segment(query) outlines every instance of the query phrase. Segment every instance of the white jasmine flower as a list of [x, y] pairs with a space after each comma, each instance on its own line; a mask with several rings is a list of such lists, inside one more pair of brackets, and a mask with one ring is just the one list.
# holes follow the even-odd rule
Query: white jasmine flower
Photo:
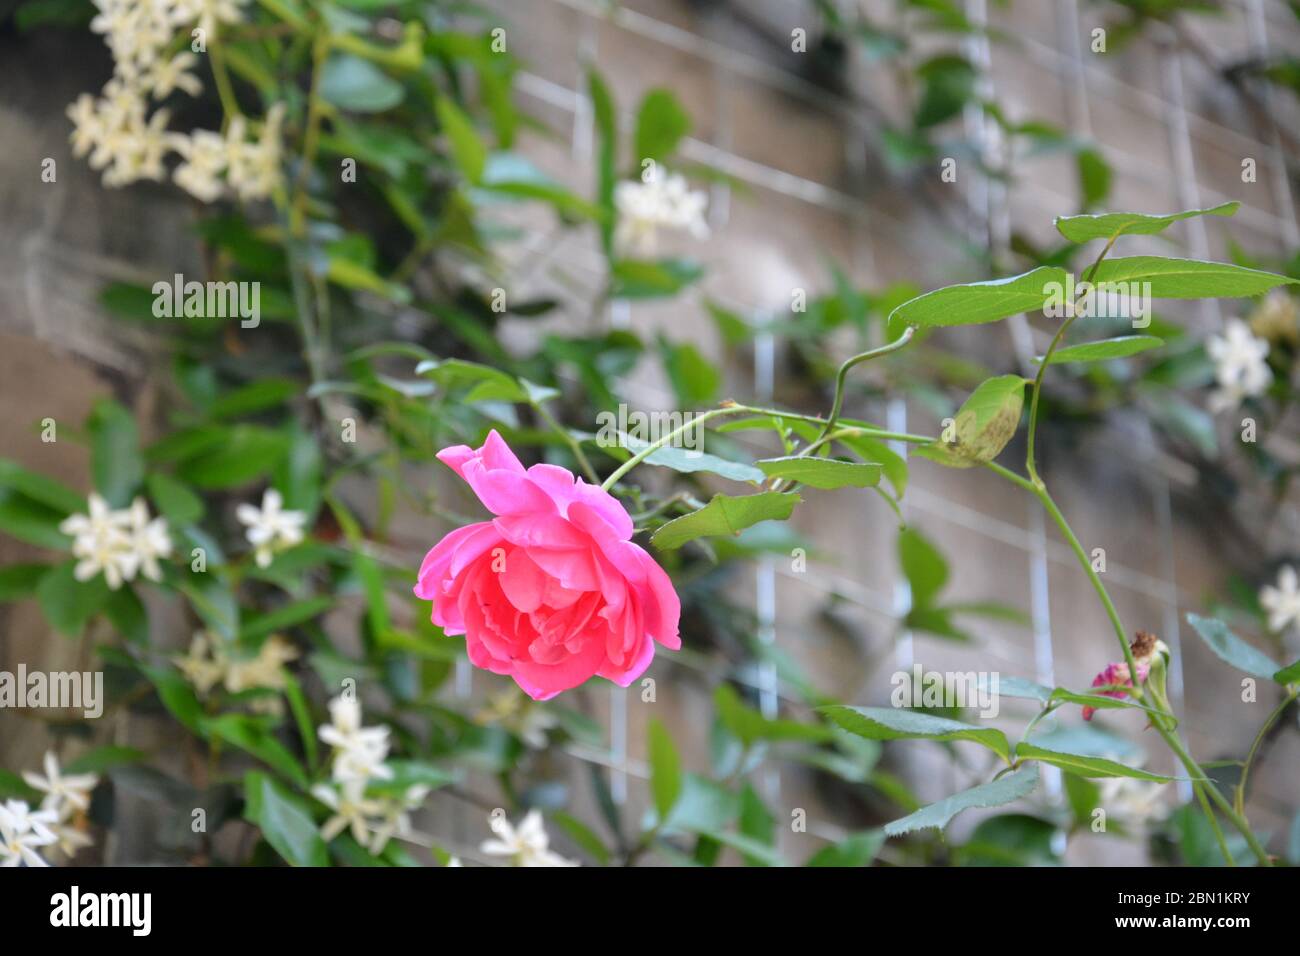
[[529, 811], [517, 829], [501, 814], [493, 814], [489, 819], [490, 826], [497, 839], [490, 839], [481, 843], [480, 851], [486, 854], [510, 858], [512, 865], [523, 867], [563, 867], [578, 866], [577, 862], [565, 859], [549, 849], [549, 838], [544, 828], [541, 812], [534, 809]]
[[370, 819], [382, 813], [383, 807], [379, 801], [364, 798], [362, 785], [345, 785], [339, 789], [325, 784], [319, 784], [312, 788], [312, 795], [335, 813], [321, 827], [321, 836], [327, 843], [346, 829], [350, 829], [355, 840], [364, 847], [369, 843], [371, 827]]
[[74, 569], [74, 575], [77, 581], [87, 581], [102, 573], [111, 590], [118, 590], [124, 582], [133, 578], [139, 566], [139, 558], [132, 545], [132, 540], [127, 530], [127, 513], [110, 509], [102, 497], [92, 492], [88, 498], [88, 513], [72, 515], [59, 524], [60, 531], [74, 538], [72, 552], [79, 560]]
[[94, 839], [79, 826], [72, 822], [61, 822], [53, 824], [50, 828], [57, 841], [51, 845], [67, 859], [73, 858], [80, 850], [94, 845]]
[[130, 509], [112, 510], [101, 496], [92, 492], [88, 498], [88, 514], [71, 515], [60, 524], [60, 530], [74, 538], [72, 554], [80, 559], [73, 572], [78, 581], [88, 581], [102, 572], [111, 590], [118, 590], [123, 582], [133, 580], [138, 570], [154, 581], [162, 580], [162, 572], [157, 559], [171, 556], [172, 544], [165, 518], [151, 519], [143, 499], [136, 499]]
[[268, 198], [281, 181], [281, 157], [280, 132], [285, 110], [283, 103], [277, 103], [269, 111], [259, 140], [255, 143], [245, 142], [245, 122], [241, 116], [233, 118], [226, 133], [227, 155], [227, 181], [241, 199], [248, 200]]
[[616, 185], [614, 198], [618, 216], [614, 240], [619, 249], [635, 256], [650, 256], [655, 253], [659, 230], [666, 229], [686, 231], [697, 239], [707, 238], [709, 231], [703, 217], [708, 197], [703, 191], [691, 191], [685, 177], [660, 171], [649, 180], [625, 181]]
[[318, 729], [319, 737], [335, 749], [333, 779], [342, 782], [363, 782], [373, 779], [392, 779], [393, 771], [385, 765], [389, 750], [389, 728], [380, 726], [367, 728], [361, 726], [361, 710], [359, 701], [354, 697], [339, 696], [329, 703], [332, 723]]
[[236, 511], [237, 519], [247, 526], [246, 537], [253, 546], [257, 565], [264, 568], [271, 563], [274, 550], [293, 546], [301, 542], [304, 536], [303, 527], [307, 517], [304, 512], [282, 509], [283, 499], [277, 490], [269, 487], [264, 494], [261, 510], [250, 504], [240, 504]]
[[172, 137], [171, 142], [184, 161], [174, 171], [173, 178], [176, 183], [196, 198], [207, 203], [213, 202], [221, 196], [224, 186], [220, 177], [226, 166], [226, 153], [224, 140], [219, 134], [199, 129], [189, 136], [177, 135]]
[[44, 776], [28, 771], [23, 772], [22, 777], [29, 786], [45, 794], [41, 804], [43, 810], [53, 811], [58, 819], [63, 819], [73, 811], [86, 811], [90, 803], [90, 794], [100, 780], [95, 774], [79, 774], [66, 776], [62, 774], [57, 756], [51, 751], [47, 751], [44, 757]]
[[298, 657], [298, 651], [287, 641], [278, 635], [272, 635], [264, 641], [255, 657], [242, 660], [233, 659], [229, 661], [224, 680], [226, 690], [232, 693], [253, 689], [283, 690], [285, 686], [285, 665]]
[[1211, 394], [1209, 406], [1212, 411], [1218, 412], [1237, 407], [1245, 398], [1262, 395], [1272, 381], [1272, 373], [1266, 361], [1269, 350], [1268, 342], [1253, 336], [1248, 325], [1239, 319], [1228, 320], [1223, 336], [1211, 336], [1206, 343], [1206, 352], [1215, 364], [1215, 375], [1218, 388]]
[[193, 634], [190, 646], [186, 654], [174, 656], [172, 660], [200, 695], [206, 695], [214, 686], [223, 681], [227, 668], [226, 657], [221, 640], [212, 638], [207, 632], [198, 631]]
[[45, 867], [49, 865], [35, 852], [38, 848], [56, 843], [56, 838], [49, 828], [57, 821], [54, 811], [45, 810], [33, 812], [24, 801], [10, 799], [0, 806], [0, 867], [16, 867], [22, 864], [32, 867]]
[[1287, 565], [1282, 568], [1278, 575], [1276, 587], [1271, 585], [1264, 586], [1259, 593], [1259, 602], [1268, 614], [1268, 628], [1276, 633], [1282, 631], [1292, 624], [1300, 624], [1300, 577], [1293, 566]]
[[198, 61], [197, 54], [187, 51], [178, 54], [169, 61], [157, 64], [148, 76], [145, 84], [150, 90], [153, 98], [161, 100], [176, 90], [180, 90], [191, 96], [197, 96], [201, 93], [203, 85], [200, 79], [190, 72]]
[[173, 546], [166, 519], [162, 517], [151, 518], [147, 506], [142, 498], [136, 498], [128, 513], [132, 546], [143, 574], [155, 582], [162, 580], [162, 573], [157, 559], [169, 557], [172, 553]]
[[401, 799], [389, 799], [384, 801], [380, 820], [374, 829], [368, 849], [376, 856], [382, 853], [390, 840], [395, 837], [405, 837], [411, 833], [410, 811], [419, 807], [427, 797], [430, 788], [423, 785], [413, 785], [402, 795]]

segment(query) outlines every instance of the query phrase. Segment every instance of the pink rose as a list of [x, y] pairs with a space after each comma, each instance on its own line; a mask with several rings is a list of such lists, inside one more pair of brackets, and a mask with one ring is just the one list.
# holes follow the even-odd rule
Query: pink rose
[[[1110, 664], [1093, 679], [1091, 687], [1114, 686], [1132, 686], [1129, 668], [1126, 662], [1115, 662]], [[1141, 660], [1137, 660], [1138, 684], [1146, 681], [1149, 671], [1149, 662]], [[1106, 696], [1118, 699], [1128, 696], [1126, 692], [1121, 690], [1098, 691], [1099, 696]], [[1085, 706], [1082, 711], [1084, 721], [1091, 720], [1096, 708]]]
[[433, 602], [432, 621], [450, 635], [465, 635], [469, 659], [475, 666], [509, 676], [535, 700], [549, 699], [598, 675], [626, 687], [644, 672], [654, 656], [654, 641], [678, 650], [680, 602], [667, 575], [642, 548], [631, 542], [633, 523], [627, 511], [609, 493], [554, 465], [538, 464], [526, 469], [494, 429], [479, 450], [459, 445], [442, 450], [437, 457], [464, 479], [495, 518], [450, 532], [425, 556], [414, 591], [419, 597]]

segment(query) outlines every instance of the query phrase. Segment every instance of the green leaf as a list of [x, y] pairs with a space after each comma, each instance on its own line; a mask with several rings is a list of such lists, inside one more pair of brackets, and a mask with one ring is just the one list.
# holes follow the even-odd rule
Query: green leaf
[[[1161, 338], [1145, 335], [1131, 335], [1078, 344], [1056, 350], [1052, 354], [1049, 364], [1081, 363], [1112, 360], [1126, 357], [1159, 347], [1165, 344]], [[1043, 358], [1039, 357], [1035, 360], [1041, 362]]]
[[149, 758], [144, 752], [132, 747], [112, 745], [107, 745], [96, 748], [69, 762], [62, 770], [67, 774], [101, 774], [110, 769], [121, 766], [143, 762]]
[[735, 535], [744, 529], [765, 520], [787, 520], [801, 498], [797, 495], [774, 492], [764, 492], [757, 494], [738, 497], [716, 494], [703, 509], [670, 521], [655, 531], [650, 540], [660, 550], [673, 550], [694, 539], [709, 536]]
[[968, 468], [995, 459], [1013, 438], [1019, 426], [1024, 402], [1024, 387], [1027, 380], [1018, 375], [1005, 375], [987, 380], [977, 388], [960, 408], [951, 426], [933, 443], [918, 449], [918, 453], [949, 467]]
[[885, 842], [886, 836], [882, 830], [868, 830], [852, 834], [833, 845], [825, 847], [809, 858], [805, 865], [809, 867], [862, 867], [870, 865]]
[[[759, 483], [764, 480], [764, 473], [752, 465], [725, 459], [709, 453], [671, 446], [660, 447], [644, 459], [645, 463], [666, 467], [682, 473], [709, 472], [735, 481]], [[618, 443], [633, 453], [643, 450], [651, 444], [618, 431]]]
[[690, 117], [675, 95], [669, 89], [657, 88], [649, 91], [642, 101], [637, 115], [634, 139], [635, 156], [639, 163], [647, 159], [661, 161], [673, 153], [680, 141], [690, 129], [691, 123]]
[[611, 293], [612, 297], [635, 299], [673, 296], [702, 277], [705, 272], [701, 266], [691, 261], [676, 259], [653, 261], [621, 259], [614, 262], [611, 267]]
[[551, 821], [560, 827], [580, 848], [586, 852], [600, 865], [608, 865], [610, 858], [610, 852], [596, 833], [575, 817], [563, 811], [552, 811]]
[[1010, 763], [1010, 745], [1004, 733], [994, 728], [983, 728], [938, 716], [900, 708], [854, 707], [846, 705], [830, 705], [819, 708], [820, 712], [844, 729], [863, 737], [874, 740], [907, 739], [925, 739], [941, 741], [965, 740], [980, 743]]
[[30, 471], [10, 459], [0, 458], [0, 488], [10, 488], [28, 498], [56, 511], [65, 516], [73, 513], [84, 512], [87, 506], [85, 497], [53, 478]]
[[14, 798], [23, 800], [33, 805], [39, 804], [42, 797], [42, 793], [29, 786], [18, 773], [0, 768], [0, 799], [7, 799]]
[[913, 325], [922, 329], [992, 322], [1023, 312], [1040, 310], [1052, 295], [1051, 284], [1063, 289], [1068, 277], [1064, 269], [1045, 266], [1017, 276], [988, 281], [950, 286], [931, 291], [897, 306], [889, 315], [888, 326], [892, 330], [904, 325]]
[[906, 459], [890, 448], [885, 441], [861, 433], [843, 436], [839, 439], [840, 443], [855, 453], [865, 462], [878, 463], [885, 477], [893, 487], [896, 495], [901, 498], [905, 493], [908, 477], [908, 467]]
[[244, 416], [280, 406], [299, 392], [299, 384], [292, 379], [280, 377], [268, 377], [250, 383], [242, 387], [228, 392], [213, 402], [208, 411], [210, 417], [218, 419]]
[[858, 463], [818, 457], [787, 456], [779, 458], [759, 460], [756, 465], [768, 477], [786, 478], [820, 489], [833, 489], [845, 487], [866, 488], [878, 484], [882, 473], [881, 466], [873, 463]]
[[713, 400], [721, 384], [721, 372], [692, 345], [674, 343], [662, 335], [658, 339], [657, 344], [667, 374], [680, 407], [688, 408], [708, 404]]
[[93, 408], [87, 424], [90, 440], [92, 460], [91, 465], [95, 488], [113, 507], [120, 508], [130, 504], [132, 496], [144, 478], [144, 468], [138, 445], [138, 431], [132, 414], [122, 406], [110, 400], [100, 400]]
[[146, 483], [149, 497], [160, 513], [176, 526], [185, 526], [199, 520], [204, 515], [204, 505], [202, 500], [183, 483], [169, 475], [163, 473], [153, 472], [147, 476]]
[[1133, 213], [1110, 213], [1091, 215], [1080, 215], [1056, 218], [1055, 225], [1061, 235], [1072, 242], [1081, 243], [1100, 238], [1108, 239], [1121, 235], [1150, 235], [1160, 233], [1174, 222], [1205, 215], [1232, 216], [1240, 206], [1240, 202], [1232, 201], [1211, 208], [1190, 210], [1167, 215], [1157, 215]]
[[1130, 767], [1115, 761], [1095, 756], [1069, 753], [1053, 750], [1022, 742], [1016, 746], [1016, 757], [1017, 761], [1036, 760], [1053, 765], [1083, 777], [1096, 778], [1128, 777], [1151, 782], [1168, 782], [1173, 778]]
[[141, 600], [130, 585], [125, 585], [118, 590], [111, 592], [103, 607], [104, 614], [120, 634], [129, 641], [138, 645], [146, 647], [149, 643], [149, 624], [147, 612]]
[[949, 572], [948, 563], [934, 545], [913, 527], [906, 527], [899, 534], [897, 544], [898, 556], [903, 573], [910, 586], [912, 606], [917, 607], [927, 607], [947, 583]]
[[327, 848], [320, 835], [308, 804], [264, 773], [251, 771], [245, 775], [245, 819], [258, 826], [267, 842], [288, 862], [297, 866], [327, 866], [329, 858]]
[[1269, 657], [1246, 642], [1235, 634], [1221, 621], [1189, 613], [1186, 618], [1201, 638], [1220, 659], [1239, 670], [1260, 678], [1272, 679], [1281, 667]]
[[660, 819], [666, 819], [680, 796], [682, 787], [680, 760], [672, 740], [668, 733], [657, 719], [651, 717], [648, 727], [648, 752], [651, 774], [651, 788], [656, 809]]
[[1095, 285], [1121, 282], [1150, 284], [1150, 295], [1156, 298], [1187, 299], [1247, 297], [1260, 295], [1279, 285], [1300, 283], [1297, 279], [1226, 263], [1152, 256], [1140, 256], [1103, 260], [1092, 279]]
[[1077, 152], [1076, 163], [1083, 208], [1089, 208], [1103, 202], [1110, 193], [1112, 176], [1111, 168], [1098, 151], [1093, 149], [1084, 149]]
[[1300, 682], [1300, 660], [1297, 661], [1275, 673], [1273, 679], [1280, 684], [1285, 685]]
[[439, 122], [449, 141], [453, 158], [464, 176], [471, 183], [477, 184], [482, 180], [487, 161], [488, 151], [467, 116], [453, 101], [446, 97], [439, 97], [435, 103]]
[[140, 669], [153, 685], [164, 707], [184, 726], [198, 736], [204, 736], [202, 725], [203, 721], [203, 708], [189, 683], [176, 671], [168, 667], [145, 666]]
[[334, 599], [329, 596], [321, 596], [300, 601], [293, 602], [266, 613], [247, 619], [240, 628], [240, 640], [251, 641], [278, 631], [287, 629], [320, 616], [334, 606]]
[[0, 530], [17, 539], [40, 547], [64, 551], [70, 547], [71, 540], [58, 529], [63, 516], [56, 511], [8, 488], [0, 487]]
[[290, 779], [301, 788], [306, 789], [309, 784], [306, 774], [296, 759], [270, 731], [263, 720], [249, 715], [233, 713], [228, 713], [210, 718], [205, 718], [202, 722], [203, 729], [209, 734], [243, 750], [257, 758]]
[[995, 780], [958, 793], [885, 825], [884, 831], [887, 836], [896, 836], [922, 829], [934, 827], [941, 830], [959, 813], [968, 809], [993, 807], [1011, 803], [1026, 796], [1036, 788], [1039, 780], [1037, 765], [1031, 764]]
[[348, 54], [335, 54], [324, 64], [320, 86], [320, 94], [328, 102], [344, 110], [366, 113], [381, 112], [392, 108], [402, 101], [404, 94], [403, 86], [389, 77], [373, 64], [359, 57]]
[[0, 569], [0, 602], [12, 602], [26, 599], [34, 596], [39, 582], [51, 570], [49, 565], [34, 563], [8, 565]]
[[224, 430], [223, 442], [185, 460], [177, 469], [177, 478], [200, 489], [224, 489], [248, 483], [269, 473], [283, 458], [287, 445], [287, 437], [281, 432], [255, 425], [238, 425]]
[[69, 637], [79, 636], [88, 620], [103, 608], [112, 593], [101, 573], [85, 583], [77, 581], [74, 574], [77, 561], [71, 560], [52, 568], [41, 579], [36, 588], [36, 596], [46, 618], [57, 631]]

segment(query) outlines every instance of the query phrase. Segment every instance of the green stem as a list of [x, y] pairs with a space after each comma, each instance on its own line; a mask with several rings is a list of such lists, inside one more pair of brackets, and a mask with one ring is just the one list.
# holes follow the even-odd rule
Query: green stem
[[580, 442], [549, 413], [541, 402], [537, 402], [533, 406], [550, 428], [555, 431], [568, 446], [578, 462], [584, 473], [591, 483], [598, 484], [600, 480], [597, 473], [582, 448]]
[[842, 409], [848, 372], [857, 365], [870, 360], [896, 351], [907, 345], [915, 334], [915, 327], [907, 326], [897, 340], [883, 346], [854, 355], [841, 364], [837, 373], [832, 409], [817, 440], [819, 442], [827, 436], [833, 429]]
[[615, 485], [617, 481], [657, 450], [669, 445], [688, 430], [701, 426], [710, 419], [749, 410], [744, 406], [730, 404], [698, 415], [674, 429], [635, 454], [611, 473], [600, 486], [607, 491]]
[[1244, 804], [1248, 778], [1254, 760], [1258, 753], [1267, 734], [1272, 727], [1280, 718], [1288, 706], [1293, 702], [1300, 691], [1300, 687], [1290, 689], [1279, 704], [1269, 715], [1256, 736], [1246, 758], [1235, 794], [1234, 807], [1237, 813], [1245, 815]]
[[209, 58], [219, 98], [223, 111], [223, 133], [232, 117], [242, 115], [233, 88], [225, 62], [221, 35], [213, 36], [213, 41], [209, 49]]
[[1204, 814], [1209, 821], [1222, 855], [1228, 867], [1236, 867], [1235, 860], [1227, 845], [1226, 839], [1215, 815], [1207, 799], [1203, 785], [1199, 782], [1193, 782], [1193, 788]]
[[301, 237], [305, 228], [305, 215], [308, 196], [308, 187], [319, 141], [324, 102], [320, 94], [320, 87], [325, 59], [329, 51], [330, 35], [324, 27], [320, 27], [313, 41], [312, 56], [313, 62], [311, 84], [308, 99], [308, 107], [301, 162], [294, 188], [289, 224], [291, 237]]

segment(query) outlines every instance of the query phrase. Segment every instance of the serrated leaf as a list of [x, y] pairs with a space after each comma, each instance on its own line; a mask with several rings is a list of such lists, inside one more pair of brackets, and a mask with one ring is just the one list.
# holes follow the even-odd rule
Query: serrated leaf
[[758, 468], [768, 477], [789, 479], [818, 489], [833, 489], [845, 487], [865, 488], [874, 486], [879, 483], [882, 471], [881, 466], [874, 463], [859, 463], [819, 457], [786, 456], [780, 458], [766, 459], [756, 462]]
[[702, 537], [738, 534], [742, 530], [764, 520], [787, 520], [800, 499], [800, 495], [775, 492], [764, 492], [758, 494], [736, 497], [719, 494], [715, 495], [704, 508], [666, 523], [654, 532], [650, 540], [660, 550], [674, 550], [689, 541]]
[[994, 728], [984, 728], [929, 714], [898, 708], [855, 707], [846, 705], [829, 705], [818, 710], [845, 730], [866, 738], [876, 740], [905, 739], [925, 739], [941, 741], [963, 740], [980, 743], [1010, 763], [1010, 745], [1004, 733]]
[[1005, 805], [1027, 796], [1038, 785], [1039, 775], [1036, 765], [1030, 765], [992, 781], [958, 793], [885, 825], [884, 831], [889, 837], [927, 828], [944, 829], [952, 818], [964, 810]]
[[1214, 207], [1190, 210], [1166, 215], [1158, 215], [1134, 213], [1112, 213], [1058, 217], [1055, 221], [1056, 229], [1070, 242], [1081, 243], [1100, 238], [1108, 239], [1120, 235], [1150, 235], [1159, 233], [1175, 222], [1205, 215], [1232, 216], [1240, 206], [1240, 202], [1232, 201]]
[[1248, 674], [1265, 679], [1272, 679], [1281, 667], [1269, 657], [1246, 642], [1234, 633], [1221, 621], [1189, 613], [1187, 619], [1197, 633], [1216, 655], [1226, 663]]
[[1035, 760], [1050, 764], [1086, 778], [1102, 778], [1125, 777], [1154, 782], [1170, 782], [1173, 778], [1127, 766], [1112, 760], [1090, 755], [1068, 753], [1040, 747], [1036, 745], [1022, 742], [1016, 746], [1016, 757], [1018, 761]]
[[[709, 472], [732, 480], [759, 484], [765, 479], [764, 473], [752, 465], [725, 459], [708, 453], [671, 446], [665, 446], [657, 449], [643, 460], [647, 463], [666, 467], [682, 473]], [[643, 450], [651, 444], [619, 431], [620, 444], [633, 453]]]
[[[1105, 361], [1122, 358], [1163, 346], [1163, 340], [1154, 336], [1141, 335], [1115, 337], [1108, 339], [1078, 344], [1059, 349], [1052, 353], [1049, 365]], [[1041, 362], [1043, 358], [1039, 357], [1035, 360]]]
[[926, 457], [950, 467], [967, 468], [995, 459], [1012, 439], [1018, 429], [1024, 402], [1025, 379], [1018, 375], [1005, 375], [990, 379], [981, 384], [962, 405], [949, 429], [935, 442], [917, 450]]
[[949, 286], [931, 291], [897, 306], [889, 315], [888, 324], [891, 331], [902, 325], [912, 325], [922, 328], [943, 327], [991, 322], [1024, 312], [1040, 310], [1051, 296], [1049, 285], [1064, 288], [1068, 275], [1063, 268], [1043, 266], [1020, 275], [989, 281]]
[[1150, 296], [1157, 298], [1186, 299], [1246, 297], [1260, 295], [1279, 285], [1300, 283], [1300, 280], [1227, 263], [1153, 256], [1140, 256], [1103, 260], [1092, 280], [1098, 287], [1105, 283], [1150, 283]]

